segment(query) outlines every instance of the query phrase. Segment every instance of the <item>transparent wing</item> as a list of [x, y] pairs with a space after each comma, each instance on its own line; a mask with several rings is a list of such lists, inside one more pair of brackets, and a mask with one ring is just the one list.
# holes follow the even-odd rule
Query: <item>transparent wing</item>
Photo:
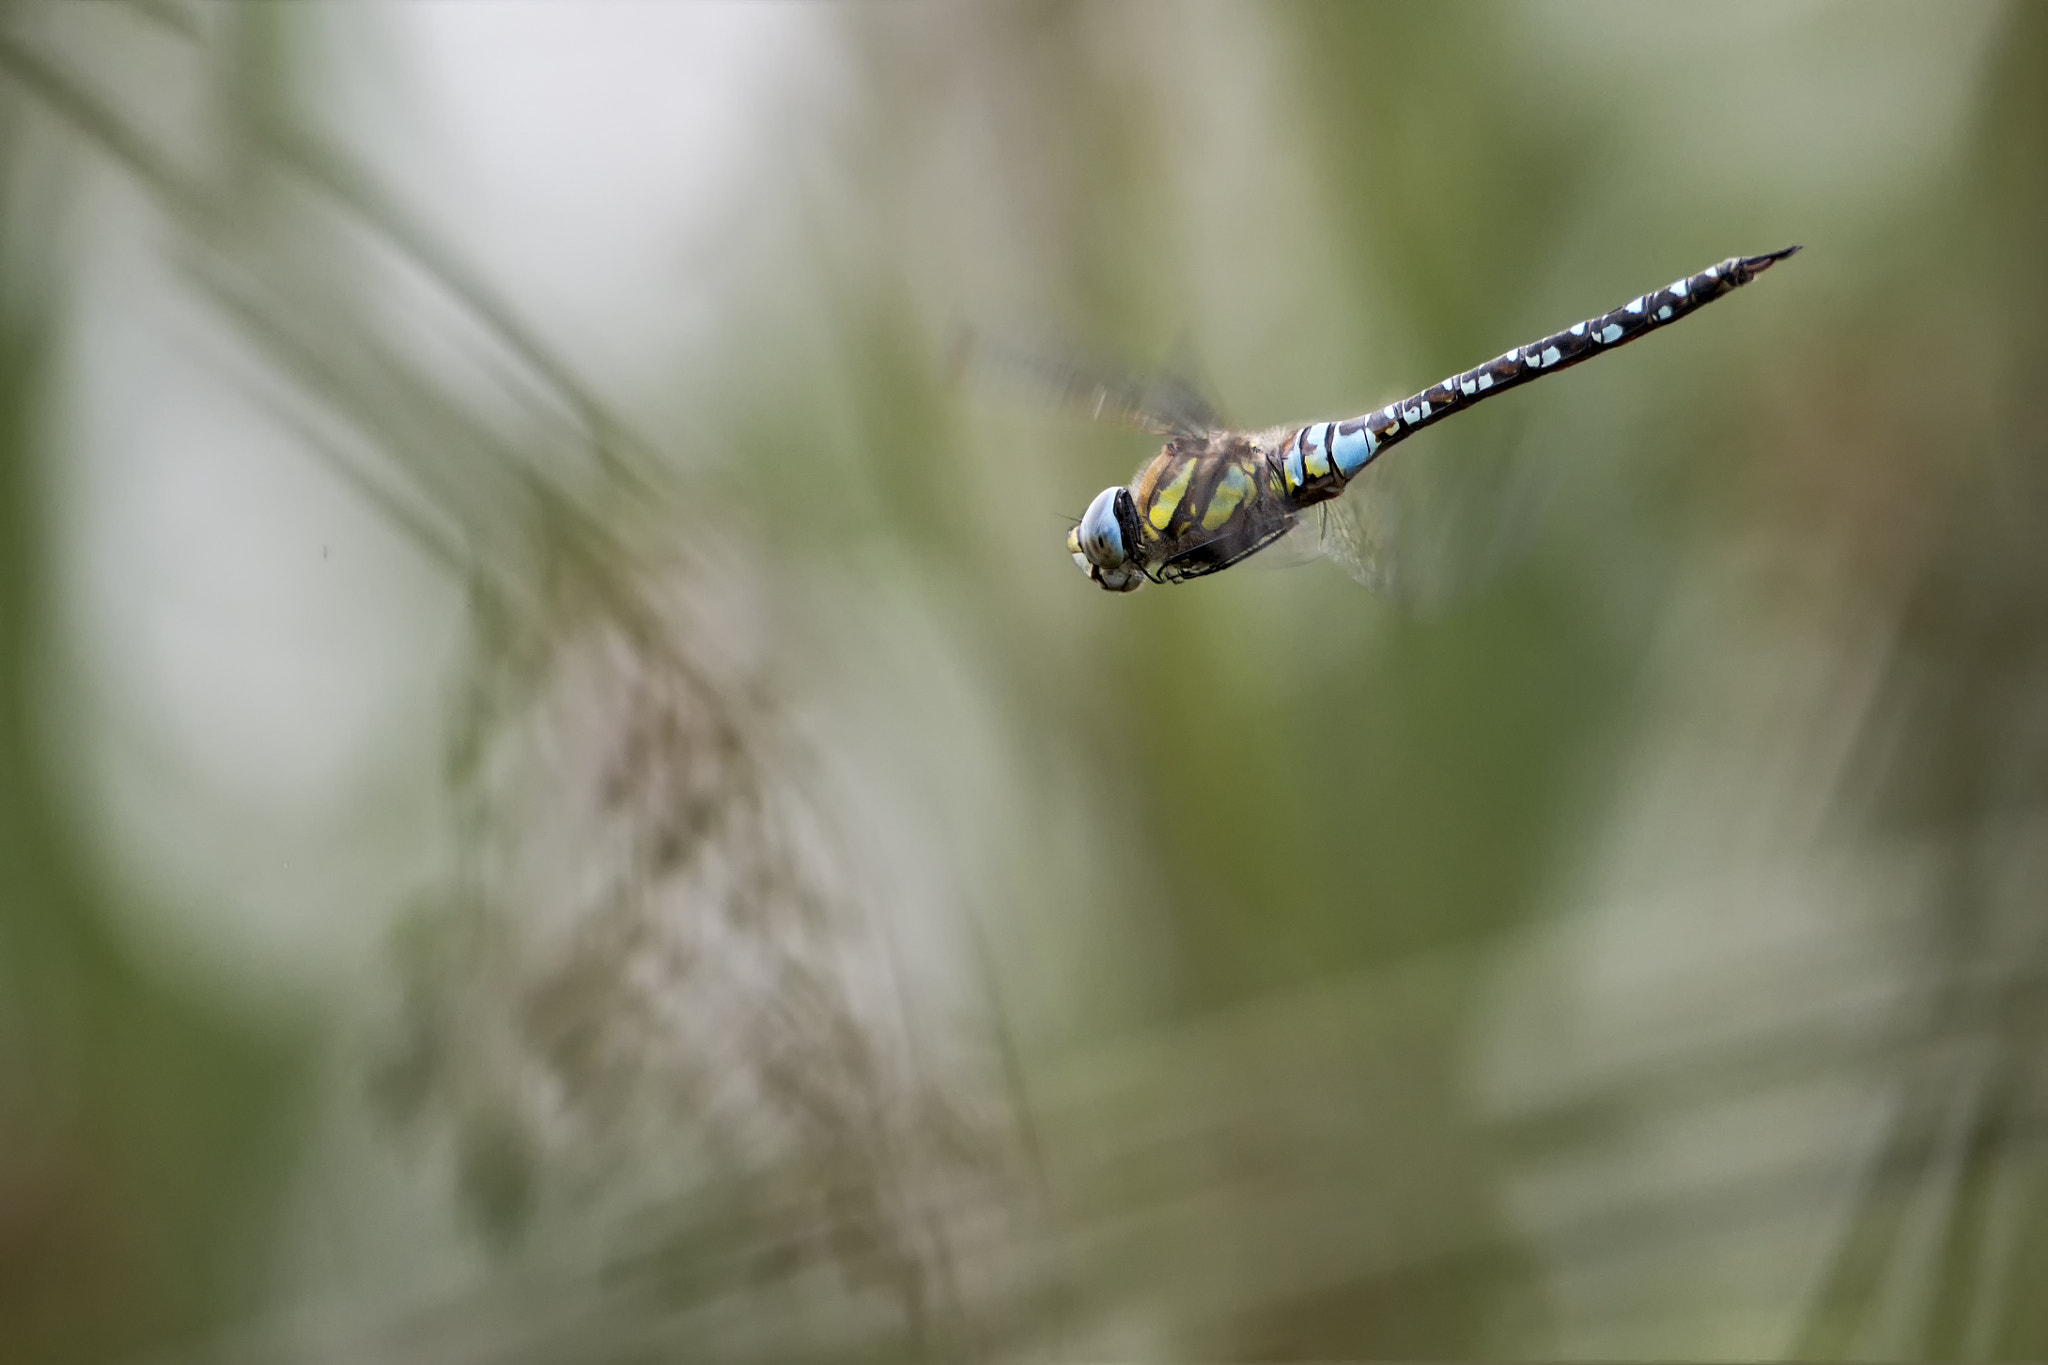
[[1367, 468], [1342, 496], [1310, 510], [1291, 539], [1341, 565], [1354, 579], [1416, 614], [1433, 615], [1501, 578], [1526, 554], [1536, 532], [1550, 483], [1543, 469], [1517, 445], [1492, 449], [1397, 449]]
[[1223, 428], [1220, 418], [1198, 384], [1176, 372], [1143, 377], [1121, 374], [1107, 367], [1077, 360], [1050, 348], [1032, 348], [993, 340], [963, 329], [954, 338], [950, 369], [981, 374], [1033, 391], [1038, 396], [1086, 417], [1168, 437], [1203, 435]]

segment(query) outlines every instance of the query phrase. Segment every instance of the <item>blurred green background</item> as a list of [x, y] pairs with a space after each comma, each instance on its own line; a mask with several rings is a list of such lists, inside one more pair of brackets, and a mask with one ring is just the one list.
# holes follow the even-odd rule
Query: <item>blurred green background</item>
[[[2036, 5], [1079, 3], [810, 5], [7, 0], [0, 18], [0, 1358], [11, 1360], [1259, 1360], [1505, 1356], [2035, 1358], [2048, 1351], [2048, 1057], [2048, 450], [2035, 383], [2048, 349], [2048, 12]], [[1321, 564], [1110, 597], [1073, 571], [1063, 524], [1153, 447], [948, 368], [961, 326], [1199, 374], [1245, 426], [1353, 415], [1712, 262], [1802, 241], [1806, 253], [1677, 328], [1424, 434], [1389, 459], [1434, 466], [1482, 515], [1447, 521], [1434, 552], [1489, 565], [1441, 611], [1405, 613]]]

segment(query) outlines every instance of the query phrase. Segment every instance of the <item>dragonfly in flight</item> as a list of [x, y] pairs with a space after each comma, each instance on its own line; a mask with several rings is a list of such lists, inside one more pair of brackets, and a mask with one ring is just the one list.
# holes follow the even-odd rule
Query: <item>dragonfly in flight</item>
[[1370, 486], [1341, 503], [1335, 502], [1375, 459], [1400, 440], [1496, 394], [1616, 348], [1677, 320], [1751, 280], [1801, 248], [1797, 244], [1769, 254], [1732, 258], [1438, 383], [1406, 399], [1356, 418], [1250, 432], [1227, 430], [1194, 391], [1181, 385], [1143, 391], [1100, 384], [1072, 396], [1091, 400], [1096, 416], [1113, 417], [1169, 439], [1127, 486], [1103, 489], [1067, 536], [1068, 551], [1089, 579], [1110, 592], [1130, 592], [1150, 582], [1175, 583], [1232, 567], [1313, 519], [1318, 550], [1342, 562], [1362, 583], [1384, 587], [1392, 572], [1372, 523]]

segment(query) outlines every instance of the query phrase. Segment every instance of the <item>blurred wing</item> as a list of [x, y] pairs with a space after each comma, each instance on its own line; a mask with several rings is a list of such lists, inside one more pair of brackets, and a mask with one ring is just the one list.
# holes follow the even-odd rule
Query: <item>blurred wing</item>
[[953, 344], [953, 370], [971, 369], [1031, 390], [1062, 407], [1095, 419], [1167, 437], [1204, 435], [1222, 428], [1217, 412], [1195, 383], [1173, 373], [1138, 379], [1044, 351], [1000, 343], [963, 331]]
[[1493, 451], [1448, 449], [1398, 450], [1372, 465], [1340, 497], [1309, 510], [1296, 537], [1341, 566], [1357, 581], [1418, 615], [1434, 615], [1501, 578], [1525, 556], [1534, 537], [1548, 484], [1536, 463], [1517, 448]]
[[1383, 501], [1367, 511], [1363, 489], [1352, 489], [1348, 495], [1316, 507], [1304, 521], [1304, 530], [1294, 538], [1310, 542], [1314, 552], [1335, 562], [1356, 581], [1382, 595], [1399, 601], [1403, 597], [1394, 572], [1399, 561], [1398, 537], [1391, 534], [1390, 508]]

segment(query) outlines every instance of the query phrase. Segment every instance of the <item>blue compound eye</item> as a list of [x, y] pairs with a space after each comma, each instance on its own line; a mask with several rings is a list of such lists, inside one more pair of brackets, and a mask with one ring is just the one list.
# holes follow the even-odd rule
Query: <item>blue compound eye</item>
[[1118, 513], [1118, 496], [1128, 496], [1125, 489], [1114, 487], [1102, 491], [1091, 503], [1076, 532], [1079, 549], [1095, 567], [1106, 570], [1115, 570], [1124, 565], [1128, 557], [1126, 542]]

